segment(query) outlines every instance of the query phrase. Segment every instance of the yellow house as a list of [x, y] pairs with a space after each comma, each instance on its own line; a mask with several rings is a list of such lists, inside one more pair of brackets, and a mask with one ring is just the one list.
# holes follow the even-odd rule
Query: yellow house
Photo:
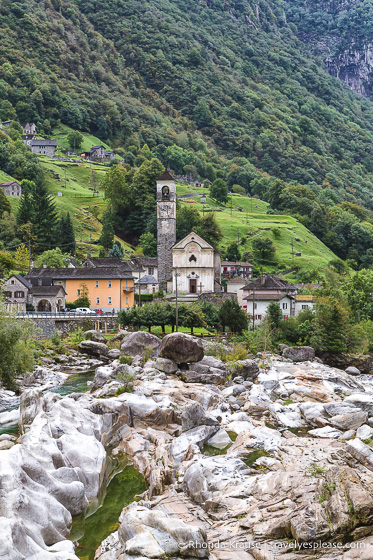
[[118, 311], [134, 306], [134, 278], [131, 273], [120, 268], [100, 267], [102, 268], [90, 268], [34, 269], [30, 272], [28, 276], [37, 277], [45, 281], [52, 279], [53, 285], [62, 285], [66, 292], [66, 302], [74, 302], [83, 292], [87, 288], [91, 308], [99, 308], [106, 312]]

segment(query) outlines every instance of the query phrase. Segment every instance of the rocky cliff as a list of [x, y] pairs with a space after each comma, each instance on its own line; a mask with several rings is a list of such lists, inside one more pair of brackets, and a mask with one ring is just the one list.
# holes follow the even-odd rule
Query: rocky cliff
[[325, 67], [330, 74], [344, 82], [354, 91], [363, 95], [372, 97], [373, 93], [372, 71], [373, 67], [373, 42], [372, 38], [373, 22], [373, 2], [369, 0], [327, 0], [321, 1], [299, 0], [287, 0], [286, 9], [288, 21], [297, 25], [298, 37], [310, 47], [316, 55], [320, 55], [323, 59]]

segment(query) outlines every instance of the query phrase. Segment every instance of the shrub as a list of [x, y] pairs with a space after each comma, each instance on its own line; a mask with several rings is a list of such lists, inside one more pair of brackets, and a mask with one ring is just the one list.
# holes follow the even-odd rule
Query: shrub
[[123, 384], [123, 385], [119, 390], [118, 388], [117, 394], [119, 394], [125, 392], [130, 393], [133, 391], [134, 383], [135, 382], [137, 377], [136, 373], [133, 373], [125, 371], [122, 371], [118, 373], [118, 378]]

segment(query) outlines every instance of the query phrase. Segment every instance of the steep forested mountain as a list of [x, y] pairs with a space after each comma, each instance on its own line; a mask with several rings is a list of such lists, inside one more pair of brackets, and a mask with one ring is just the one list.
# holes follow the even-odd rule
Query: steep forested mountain
[[373, 0], [286, 0], [286, 9], [288, 21], [296, 24], [299, 37], [312, 47], [314, 53], [321, 56], [327, 69], [331, 75], [335, 76], [346, 82], [354, 91], [372, 97], [373, 93], [373, 81], [372, 77], [373, 65]]
[[252, 180], [266, 173], [284, 180], [333, 188], [339, 197], [371, 207], [373, 186], [372, 169], [373, 114], [371, 102], [354, 94], [332, 77], [308, 54], [297, 37], [294, 25], [287, 23], [282, 2], [275, 0], [206, 0], [199, 2], [192, 0], [3, 0], [0, 6], [0, 24], [2, 31], [0, 50], [0, 118], [5, 119], [17, 117], [22, 121], [33, 120], [46, 134], [58, 120], [75, 128], [87, 130], [125, 152], [131, 146], [141, 146], [145, 143], [178, 172], [185, 170], [213, 179], [218, 175], [249, 190]]

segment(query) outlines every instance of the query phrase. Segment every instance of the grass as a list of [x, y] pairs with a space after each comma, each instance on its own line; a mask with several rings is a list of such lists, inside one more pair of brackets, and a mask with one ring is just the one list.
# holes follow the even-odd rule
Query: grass
[[[295, 262], [302, 268], [323, 268], [336, 255], [292, 216], [266, 214], [269, 203], [242, 195], [232, 194], [226, 206], [219, 204], [208, 196], [210, 190], [179, 183], [176, 188], [179, 195], [199, 193], [206, 195], [206, 204], [202, 205], [199, 197], [180, 199], [180, 205], [193, 204], [201, 211], [214, 211], [217, 220], [223, 232], [224, 236], [219, 248], [223, 255], [230, 243], [239, 241], [241, 251], [251, 251], [253, 238], [263, 233], [271, 237], [276, 248], [275, 260], [263, 263], [263, 271], [274, 272], [292, 267]], [[56, 205], [58, 212], [69, 212], [75, 228], [78, 248], [78, 256], [85, 257], [89, 250], [94, 257], [98, 255], [99, 247], [95, 242], [100, 236], [102, 225], [100, 220], [106, 207], [106, 202], [103, 195], [102, 183], [108, 167], [100, 163], [84, 163], [63, 162], [40, 155], [39, 158], [45, 173], [45, 179], [49, 192], [55, 196]], [[67, 135], [72, 129], [63, 124], [53, 131], [53, 137], [57, 139], [60, 147], [67, 147]], [[83, 147], [86, 151], [93, 145], [101, 144], [110, 148], [93, 135], [85, 134]], [[121, 241], [128, 257], [133, 253], [132, 247], [118, 238]], [[9, 197], [13, 212], [17, 211], [19, 200]], [[13, 178], [0, 171], [0, 183]], [[276, 239], [271, 228], [277, 228], [281, 235]], [[292, 241], [294, 248], [294, 252], [301, 253], [300, 257], [292, 257]], [[97, 194], [93, 197], [93, 184]]]
[[[57, 140], [58, 146], [64, 149], [70, 148], [67, 138], [68, 134], [74, 130], [66, 125], [61, 124], [53, 130], [51, 138]], [[81, 148], [79, 151], [81, 153], [85, 153], [90, 151], [93, 146], [101, 145], [105, 147], [105, 149], [110, 150], [110, 146], [96, 137], [90, 134], [86, 133], [82, 133], [84, 138]]]
[[[274, 272], [279, 269], [291, 268], [293, 264], [298, 264], [302, 268], [321, 268], [327, 265], [329, 261], [335, 257], [334, 253], [329, 249], [306, 228], [293, 217], [284, 215], [274, 215], [266, 214], [268, 203], [240, 195], [233, 194], [226, 206], [218, 204], [208, 196], [209, 189], [201, 189], [184, 185], [177, 185], [177, 191], [179, 195], [200, 192], [207, 195], [206, 204], [202, 205], [199, 197], [191, 199], [179, 199], [181, 205], [194, 204], [187, 200], [195, 200], [196, 207], [201, 211], [210, 209], [214, 211], [217, 220], [224, 234], [224, 238], [219, 247], [222, 255], [232, 242], [239, 241], [241, 252], [252, 250], [252, 241], [257, 235], [266, 234], [271, 238], [276, 248], [275, 261], [265, 263], [267, 271]], [[280, 230], [280, 236], [276, 239], [271, 228], [276, 228]], [[292, 241], [295, 253], [301, 253], [300, 257], [292, 255]]]
[[[202, 335], [200, 334], [209, 335], [211, 334], [207, 329], [203, 328], [194, 328], [192, 332], [196, 335]], [[162, 331], [161, 327], [152, 327], [151, 329], [151, 333], [160, 336], [162, 335]], [[181, 327], [179, 326], [177, 331], [190, 334], [190, 328]], [[165, 330], [166, 334], [170, 334], [172, 332], [172, 328], [170, 325], [166, 325]], [[140, 330], [143, 330], [148, 331], [147, 327]]]

